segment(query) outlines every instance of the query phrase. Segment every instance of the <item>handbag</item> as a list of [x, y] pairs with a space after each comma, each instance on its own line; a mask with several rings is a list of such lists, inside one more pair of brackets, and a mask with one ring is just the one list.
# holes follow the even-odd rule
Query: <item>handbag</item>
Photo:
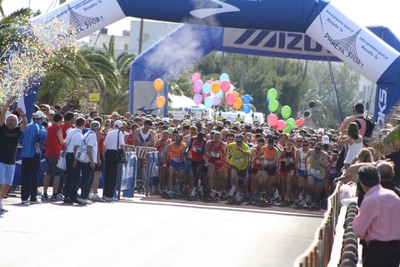
[[62, 150], [59, 158], [57, 163], [57, 167], [62, 170], [66, 170], [67, 168], [66, 159], [65, 154], [66, 156], [66, 148], [63, 150]]
[[119, 145], [119, 141], [120, 131], [118, 131], [117, 146], [117, 152], [115, 160], [115, 163], [125, 163], [126, 159], [125, 161], [125, 154], [122, 149], [118, 148], [120, 147]]

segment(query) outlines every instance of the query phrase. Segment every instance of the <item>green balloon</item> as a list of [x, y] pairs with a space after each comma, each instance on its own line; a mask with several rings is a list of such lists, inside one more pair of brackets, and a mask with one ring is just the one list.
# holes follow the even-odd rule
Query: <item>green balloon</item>
[[281, 112], [282, 117], [285, 119], [289, 118], [291, 114], [291, 108], [288, 106], [286, 105], [282, 107]]
[[275, 112], [279, 107], [279, 102], [276, 100], [271, 100], [268, 107], [270, 108], [268, 109], [272, 112]]
[[296, 123], [294, 119], [292, 118], [290, 118], [286, 120], [286, 125], [288, 125], [288, 124], [293, 128], [294, 128], [296, 124], [294, 123]]
[[273, 88], [272, 88], [268, 90], [267, 95], [270, 100], [271, 101], [275, 100], [277, 98], [278, 94], [277, 90]]
[[287, 133], [291, 132], [292, 128], [293, 129], [292, 125], [291, 125], [287, 123], [285, 129], [284, 128], [283, 133]]

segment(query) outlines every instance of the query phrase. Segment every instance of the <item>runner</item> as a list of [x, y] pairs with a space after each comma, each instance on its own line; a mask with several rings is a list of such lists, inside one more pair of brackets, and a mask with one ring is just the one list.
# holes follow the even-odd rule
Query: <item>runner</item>
[[167, 176], [168, 166], [167, 168], [168, 163], [168, 159], [164, 157], [165, 152], [164, 148], [170, 144], [171, 142], [169, 138], [170, 136], [169, 132], [165, 129], [162, 133], [161, 138], [155, 143], [154, 147], [160, 154], [160, 169], [159, 178], [158, 193], [162, 194], [164, 188], [167, 184]]
[[282, 192], [282, 197], [287, 205], [290, 201], [290, 196], [292, 192], [292, 180], [295, 173], [295, 169], [296, 152], [294, 146], [294, 140], [290, 137], [286, 142], [286, 146], [285, 146], [278, 162], [281, 162], [280, 169], [281, 173], [280, 174], [280, 187], [277, 191]]
[[[186, 149], [186, 145], [182, 142], [183, 136], [178, 134], [175, 141], [165, 147], [165, 152], [163, 153], [163, 157], [162, 162], [164, 162], [163, 166], [168, 167], [168, 192], [164, 192], [171, 198], [175, 193], [179, 196], [182, 195], [181, 186], [185, 166], [184, 157], [184, 152]], [[174, 174], [177, 173], [175, 184], [175, 191], [173, 190]], [[168, 161], [168, 166], [167, 164]]]
[[198, 189], [200, 194], [203, 194], [201, 183], [201, 176], [206, 163], [204, 153], [206, 141], [204, 138], [204, 134], [203, 132], [199, 132], [195, 138], [192, 138], [190, 143], [188, 147], [188, 152], [190, 153], [190, 157], [192, 169], [192, 171], [194, 179], [194, 183], [190, 197], [195, 197], [197, 187]]
[[215, 132], [214, 136], [214, 140], [208, 142], [205, 149], [205, 153], [208, 158], [208, 173], [210, 192], [210, 197], [219, 200], [222, 193], [222, 186], [221, 188], [223, 172], [224, 164], [224, 153], [226, 149], [226, 145], [221, 141], [221, 132]]
[[[230, 177], [231, 173], [230, 171], [231, 167], [230, 162], [231, 156], [229, 153], [225, 153], [223, 173], [222, 188], [223, 189], [222, 196], [226, 198], [228, 197], [228, 193], [226, 192], [228, 185], [228, 181], [230, 181]], [[226, 138], [226, 145], [227, 145], [233, 142], [235, 137], [234, 134], [233, 134], [228, 131], [225, 138]]]
[[304, 198], [304, 192], [306, 187], [308, 175], [307, 173], [306, 158], [306, 157], [309, 151], [309, 141], [305, 139], [302, 143], [302, 148], [297, 150], [296, 153], [295, 162], [297, 173], [297, 185], [296, 192], [295, 196], [298, 196], [298, 201], [302, 201]]
[[[303, 207], [308, 207], [309, 202], [312, 201], [310, 206], [314, 209], [317, 205], [317, 202], [321, 195], [325, 176], [325, 169], [329, 169], [331, 165], [331, 161], [328, 154], [321, 150], [322, 146], [322, 143], [316, 143], [314, 150], [309, 151], [306, 157], [306, 162], [309, 163], [310, 168], [309, 169], [308, 175], [307, 192], [307, 196], [302, 204], [303, 204]], [[315, 185], [314, 192], [310, 191], [315, 181]]]
[[[257, 198], [258, 200], [259, 194], [259, 190], [261, 175], [261, 171], [263, 168], [263, 163], [264, 159], [262, 155], [263, 148], [265, 144], [265, 139], [260, 137], [257, 141], [257, 145], [252, 147], [251, 149], [252, 153], [252, 157], [250, 173], [250, 198], [249, 203], [254, 203]], [[264, 192], [265, 188], [263, 188], [264, 195], [267, 192]], [[261, 154], [257, 159], [256, 157], [260, 154]]]
[[236, 201], [240, 202], [242, 199], [242, 194], [240, 191], [243, 187], [247, 174], [247, 170], [249, 159], [251, 155], [251, 151], [247, 144], [243, 142], [243, 135], [236, 135], [235, 142], [228, 144], [226, 148], [227, 149], [226, 153], [230, 153], [231, 157], [230, 161], [231, 169], [231, 183], [232, 187], [229, 193], [229, 197], [234, 197], [236, 194]]

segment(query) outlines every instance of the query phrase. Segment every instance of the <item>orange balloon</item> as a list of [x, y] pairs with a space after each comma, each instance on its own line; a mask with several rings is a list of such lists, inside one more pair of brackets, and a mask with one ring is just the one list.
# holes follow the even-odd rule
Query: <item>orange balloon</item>
[[220, 84], [216, 82], [213, 82], [211, 86], [211, 89], [214, 94], [217, 94], [220, 90]]
[[236, 91], [231, 92], [235, 95], [236, 99], [236, 100], [240, 99], [239, 93]]
[[243, 104], [243, 102], [241, 98], [239, 98], [234, 102], [234, 106], [233, 104], [235, 110], [237, 110], [241, 109], [241, 108]]
[[159, 96], [158, 98], [157, 96], [156, 103], [156, 104], [158, 108], [162, 108], [166, 103], [166, 100], [164, 96]]
[[163, 81], [159, 78], [157, 78], [156, 80], [155, 78], [153, 85], [155, 89], [155, 90], [160, 91], [164, 86], [164, 85]]

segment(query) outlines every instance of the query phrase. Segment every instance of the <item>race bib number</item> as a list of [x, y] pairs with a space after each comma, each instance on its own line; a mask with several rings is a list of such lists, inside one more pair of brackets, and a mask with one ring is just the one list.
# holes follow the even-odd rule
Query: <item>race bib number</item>
[[237, 163], [241, 163], [245, 161], [244, 160], [241, 156], [240, 158], [235, 158], [235, 162]]
[[256, 164], [263, 164], [264, 162], [264, 160], [262, 159], [257, 159], [256, 162]]
[[285, 157], [285, 159], [291, 163], [293, 162], [293, 157]]
[[320, 169], [315, 168], [311, 168], [310, 172], [314, 174], [320, 174]]
[[201, 153], [202, 147], [198, 146], [193, 146], [193, 149], [192, 149], [194, 152]]
[[175, 158], [174, 156], [172, 160], [175, 162], [179, 162], [178, 163], [182, 162], [182, 161], [181, 157], [175, 156]]
[[220, 156], [220, 152], [218, 151], [211, 150], [211, 155], [212, 157], [219, 158]]
[[264, 165], [268, 165], [274, 162], [270, 160], [264, 160]]

